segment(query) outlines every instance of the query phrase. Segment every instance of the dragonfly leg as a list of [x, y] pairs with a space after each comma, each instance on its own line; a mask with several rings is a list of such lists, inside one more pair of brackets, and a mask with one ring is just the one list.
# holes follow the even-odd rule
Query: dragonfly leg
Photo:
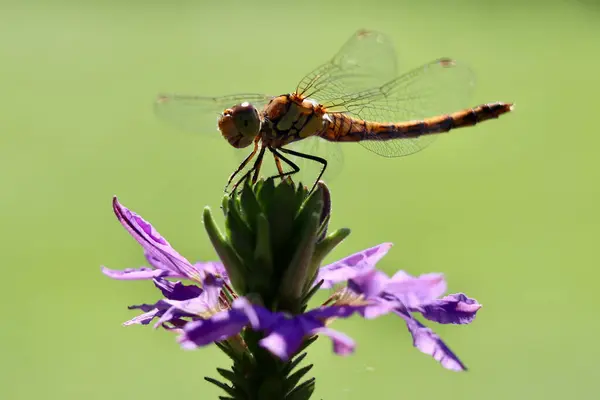
[[[279, 173], [278, 177], [282, 179], [282, 182], [284, 178], [285, 180], [286, 175], [284, 171], [281, 163], [281, 159], [279, 155], [275, 153], [273, 153], [273, 155], [276, 165], [277, 169]], [[291, 178], [287, 177], [291, 180]]]
[[284, 174], [283, 168], [282, 167], [281, 160], [277, 155], [273, 154], [275, 161], [278, 172], [279, 172], [280, 176], [283, 176]]
[[255, 184], [258, 178], [259, 172], [262, 165], [263, 159], [262, 154], [264, 154], [264, 147], [262, 152], [261, 150], [261, 157], [260, 157], [257, 159], [253, 168], [254, 172], [252, 179], [252, 184]]
[[248, 163], [255, 155], [258, 149], [258, 140], [254, 140], [254, 148], [252, 152], [246, 157], [238, 167], [230, 176], [224, 189], [225, 193], [227, 190], [234, 178]]
[[[321, 164], [322, 166], [321, 170], [314, 184], [309, 193], [311, 193], [315, 188], [317, 184], [323, 175], [327, 167], [327, 160], [320, 157], [298, 152], [290, 149], [280, 148], [279, 151], [288, 154], [302, 158], [308, 159], [317, 162]], [[280, 154], [278, 155], [285, 161], [294, 165], [294, 164], [287, 160]], [[291, 173], [295, 173], [299, 171], [299, 168], [296, 166], [297, 170]]]
[[[275, 149], [269, 147], [269, 150], [272, 152], [278, 169], [279, 175], [275, 175], [268, 178], [269, 179], [273, 179], [278, 177], [282, 179], [282, 180], [287, 177], [291, 180], [291, 175], [292, 175], [300, 171], [300, 168], [294, 163], [281, 154]], [[281, 163], [282, 160], [293, 169], [292, 171], [284, 172]]]
[[262, 147], [251, 169], [244, 174], [235, 184], [232, 189], [232, 192], [235, 192], [240, 184], [250, 177], [250, 176], [254, 171], [256, 177], [260, 169], [266, 148]]

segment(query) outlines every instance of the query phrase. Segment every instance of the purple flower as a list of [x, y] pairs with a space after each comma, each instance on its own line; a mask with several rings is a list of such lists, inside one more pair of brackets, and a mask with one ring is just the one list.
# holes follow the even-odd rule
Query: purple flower
[[[120, 271], [103, 267], [102, 272], [111, 278], [120, 280], [151, 279], [164, 297], [153, 304], [134, 305], [128, 308], [142, 310], [142, 314], [124, 323], [124, 325], [140, 324], [147, 325], [157, 319], [153, 327], [161, 327], [181, 333], [178, 340], [182, 347], [192, 349], [234, 337], [250, 328], [265, 334], [258, 344], [284, 361], [294, 356], [306, 338], [316, 335], [328, 336], [332, 341], [334, 353], [346, 356], [354, 351], [355, 343], [347, 336], [326, 326], [334, 319], [351, 317], [355, 313], [369, 319], [393, 312], [404, 320], [413, 338], [413, 344], [421, 351], [432, 356], [446, 368], [454, 370], [467, 369], [435, 333], [414, 318], [412, 314], [416, 312], [429, 320], [444, 324], [466, 324], [472, 322], [481, 304], [461, 293], [440, 297], [446, 292], [446, 283], [442, 274], [426, 274], [414, 277], [400, 270], [390, 277], [374, 266], [391, 249], [392, 243], [383, 243], [352, 255], [321, 268], [318, 272], [315, 284], [320, 283], [323, 290], [342, 284], [327, 304], [296, 315], [270, 310], [237, 296], [231, 288], [225, 268], [221, 262], [207, 262], [192, 264], [173, 249], [169, 243], [142, 217], [122, 205], [114, 197], [113, 208], [119, 221], [142, 247], [150, 266]], [[166, 279], [175, 278], [191, 281], [192, 285]]]

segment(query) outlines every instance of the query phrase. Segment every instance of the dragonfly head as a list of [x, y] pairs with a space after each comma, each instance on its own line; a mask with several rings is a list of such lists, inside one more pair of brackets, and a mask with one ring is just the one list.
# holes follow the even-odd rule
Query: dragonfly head
[[261, 121], [258, 110], [248, 102], [244, 102], [224, 111], [218, 119], [218, 127], [224, 137], [233, 147], [242, 148], [249, 146], [260, 132], [261, 128]]

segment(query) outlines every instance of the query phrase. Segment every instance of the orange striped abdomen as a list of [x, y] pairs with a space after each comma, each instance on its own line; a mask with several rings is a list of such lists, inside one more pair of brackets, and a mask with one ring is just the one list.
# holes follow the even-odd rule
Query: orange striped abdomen
[[332, 122], [322, 136], [325, 140], [334, 141], [345, 141], [384, 140], [417, 138], [423, 135], [442, 133], [458, 128], [472, 126], [490, 119], [497, 119], [500, 115], [510, 112], [514, 106], [510, 103], [503, 103], [499, 102], [480, 105], [471, 109], [467, 109], [450, 114], [419, 120], [396, 123], [384, 123], [362, 120], [339, 113], [330, 113]]

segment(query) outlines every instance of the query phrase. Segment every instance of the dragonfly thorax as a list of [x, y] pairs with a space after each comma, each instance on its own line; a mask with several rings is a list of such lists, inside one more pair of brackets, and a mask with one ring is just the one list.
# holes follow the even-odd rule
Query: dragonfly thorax
[[325, 129], [329, 121], [326, 117], [325, 109], [317, 102], [311, 99], [305, 98], [294, 93], [279, 96], [272, 99], [265, 108], [263, 114], [263, 124], [261, 132], [263, 141], [272, 147], [280, 147], [285, 145], [308, 137], [320, 135]]
[[243, 148], [249, 146], [254, 140], [261, 130], [261, 119], [258, 110], [248, 102], [244, 102], [225, 110], [218, 119], [218, 126], [221, 133], [226, 140], [235, 148]]

